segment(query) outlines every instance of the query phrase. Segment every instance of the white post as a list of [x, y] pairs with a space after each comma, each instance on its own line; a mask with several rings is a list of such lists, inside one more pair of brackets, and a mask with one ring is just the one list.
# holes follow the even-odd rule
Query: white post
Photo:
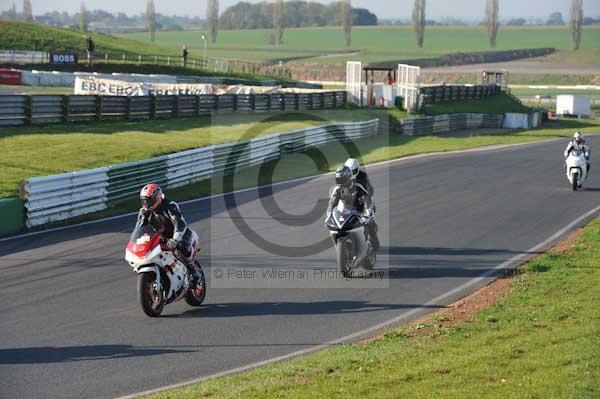
[[205, 69], [208, 69], [207, 51], [207, 38], [205, 34], [204, 35], [203, 33], [202, 38], [204, 42], [204, 55], [203, 60], [204, 58]]

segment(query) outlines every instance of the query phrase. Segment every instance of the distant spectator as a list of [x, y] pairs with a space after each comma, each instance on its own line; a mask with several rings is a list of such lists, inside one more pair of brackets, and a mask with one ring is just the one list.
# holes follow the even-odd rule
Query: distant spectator
[[388, 71], [387, 80], [387, 85], [393, 85], [393, 80], [391, 70], [389, 73]]
[[187, 66], [187, 61], [189, 53], [187, 48], [188, 47], [184, 45], [182, 49], [182, 59], [183, 67], [186, 68]]
[[89, 36], [86, 41], [86, 48], [88, 64], [88, 67], [91, 68], [93, 63], [93, 56], [95, 48], [95, 45], [91, 37], [92, 36]]

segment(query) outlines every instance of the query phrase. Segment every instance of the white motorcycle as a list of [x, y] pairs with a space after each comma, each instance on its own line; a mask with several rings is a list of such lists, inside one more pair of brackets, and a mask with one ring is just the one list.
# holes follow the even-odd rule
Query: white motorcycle
[[566, 160], [566, 171], [567, 177], [572, 187], [573, 191], [576, 191], [583, 186], [583, 184], [587, 178], [588, 172], [588, 167], [587, 169], [588, 162], [586, 158], [584, 150], [572, 150]]
[[[337, 207], [333, 209], [331, 214], [327, 219], [326, 224], [336, 248], [337, 259], [339, 268], [343, 276], [347, 277], [351, 277], [353, 271], [359, 267], [362, 267], [367, 270], [371, 270], [375, 267], [376, 261], [376, 253], [367, 225], [371, 220], [363, 216], [357, 209], [352, 207], [340, 200]], [[374, 214], [370, 217], [374, 218]]]
[[175, 256], [175, 252], [169, 249], [161, 236], [162, 231], [158, 231], [148, 224], [139, 222], [132, 233], [130, 241], [126, 249], [125, 259], [138, 275], [138, 295], [141, 306], [145, 314], [151, 317], [159, 317], [165, 305], [185, 299], [189, 305], [197, 307], [203, 304], [206, 294], [206, 280], [200, 264], [195, 258], [198, 252], [198, 237], [194, 231], [192, 241], [193, 254], [197, 284], [191, 285], [192, 276], [183, 262]]

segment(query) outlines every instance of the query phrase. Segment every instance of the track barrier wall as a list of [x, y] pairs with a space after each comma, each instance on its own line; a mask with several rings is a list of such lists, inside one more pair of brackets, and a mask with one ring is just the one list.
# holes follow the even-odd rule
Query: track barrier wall
[[83, 171], [29, 179], [24, 184], [24, 206], [26, 210], [26, 227], [33, 227], [42, 225], [104, 210], [115, 204], [135, 198], [142, 186], [150, 182], [158, 183], [168, 188], [178, 187], [208, 179], [215, 175], [229, 175], [238, 170], [286, 156], [287, 154], [301, 152], [330, 142], [355, 140], [379, 134], [379, 120], [375, 119], [370, 121], [320, 126], [279, 134], [256, 138], [249, 141], [232, 143], [195, 149], [136, 162]]

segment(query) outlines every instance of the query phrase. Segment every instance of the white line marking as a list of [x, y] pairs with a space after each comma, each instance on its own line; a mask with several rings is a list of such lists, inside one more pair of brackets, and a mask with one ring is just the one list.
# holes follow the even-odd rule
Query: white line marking
[[[366, 165], [367, 168], [371, 168], [394, 163], [408, 162], [422, 158], [449, 155], [457, 155], [470, 153], [494, 151], [528, 145], [542, 144], [560, 140], [560, 137], [555, 139], [543, 140], [531, 142], [488, 146], [452, 151], [418, 154], [390, 160], [378, 162]], [[125, 214], [64, 226], [22, 234], [0, 239], [0, 243], [50, 233], [76, 228], [133, 216], [138, 212], [133, 212]], [[306, 181], [313, 179], [320, 178], [333, 174], [334, 172], [327, 173], [308, 176], [261, 186], [237, 190], [233, 192], [237, 194], [257, 190], [269, 186], [274, 187]], [[223, 195], [232, 193], [223, 193], [178, 203], [181, 205], [187, 205], [200, 202], [222, 197]]]
[[207, 380], [243, 372], [274, 363], [309, 354], [333, 346], [367, 336], [381, 330], [408, 320], [430, 305], [444, 305], [445, 300], [478, 284], [495, 273], [496, 271], [521, 264], [547, 248], [574, 228], [600, 212], [600, 205], [599, 205], [567, 225], [547, 239], [526, 251], [485, 272], [481, 276], [474, 278], [459, 286], [429, 301], [420, 308], [414, 309], [394, 318], [354, 333], [326, 343], [302, 350], [221, 372], [180, 383], [116, 398], [117, 399], [130, 399], [196, 384]]

